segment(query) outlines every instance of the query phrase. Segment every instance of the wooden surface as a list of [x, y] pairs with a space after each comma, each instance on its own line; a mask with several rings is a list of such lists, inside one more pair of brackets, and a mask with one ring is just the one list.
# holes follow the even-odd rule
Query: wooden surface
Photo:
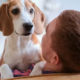
[[9, 80], [80, 80], [80, 74], [53, 74], [49, 75], [43, 75], [39, 76], [27, 77], [21, 77], [10, 79], [6, 79]]

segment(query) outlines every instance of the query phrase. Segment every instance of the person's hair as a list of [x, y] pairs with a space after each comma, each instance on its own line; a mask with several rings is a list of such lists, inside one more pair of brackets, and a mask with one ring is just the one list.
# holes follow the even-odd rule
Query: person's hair
[[76, 73], [80, 72], [80, 12], [72, 10], [66, 10], [64, 11], [58, 16], [56, 25], [56, 29], [52, 34], [51, 36], [52, 42], [51, 48], [54, 49], [54, 50], [58, 55], [63, 65], [63, 67], [62, 72], [73, 73], [73, 72]]

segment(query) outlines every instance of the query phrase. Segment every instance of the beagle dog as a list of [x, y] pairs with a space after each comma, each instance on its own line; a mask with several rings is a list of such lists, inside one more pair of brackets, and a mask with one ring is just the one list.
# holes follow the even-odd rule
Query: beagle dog
[[[27, 0], [9, 0], [9, 1], [1, 6], [1, 8], [4, 10], [0, 11], [0, 12], [4, 13], [1, 15], [1, 19], [4, 19], [1, 21], [5, 22], [5, 24], [1, 23], [0, 25], [2, 24], [3, 26], [8, 25], [12, 27], [13, 25], [14, 30], [12, 34], [6, 38], [6, 42], [5, 46], [4, 53], [1, 60], [2, 60], [2, 63], [0, 65], [1, 65], [0, 69], [1, 75], [1, 79], [4, 79], [13, 78], [13, 74], [12, 71], [14, 68], [20, 70], [20, 71], [24, 71], [27, 70], [30, 65], [30, 64], [34, 63], [38, 63], [39, 62], [44, 61], [44, 59], [42, 55], [41, 46], [37, 38], [36, 34], [38, 34], [38, 35], [43, 33], [44, 29], [44, 25], [45, 17], [41, 10], [33, 3], [31, 1]], [[11, 28], [9, 32], [11, 31], [12, 33], [12, 29]], [[5, 28], [9, 29], [9, 27], [7, 27]], [[45, 64], [45, 62], [42, 63]], [[32, 75], [34, 74], [35, 75], [33, 72]], [[9, 18], [10, 16], [10, 20]]]

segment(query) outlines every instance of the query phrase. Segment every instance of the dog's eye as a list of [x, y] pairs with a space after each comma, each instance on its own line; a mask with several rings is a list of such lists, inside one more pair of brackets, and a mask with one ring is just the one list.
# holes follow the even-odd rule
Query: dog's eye
[[30, 14], [33, 14], [34, 11], [31, 7], [30, 12]]
[[15, 9], [13, 9], [12, 12], [15, 16], [16, 15], [19, 13], [19, 9], [17, 8]]

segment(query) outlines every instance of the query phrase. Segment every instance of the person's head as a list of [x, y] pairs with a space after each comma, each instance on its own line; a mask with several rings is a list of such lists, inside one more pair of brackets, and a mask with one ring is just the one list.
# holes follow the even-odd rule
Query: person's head
[[44, 57], [46, 61], [54, 65], [59, 66], [59, 64], [62, 64], [62, 67], [61, 72], [80, 72], [80, 12], [71, 10], [67, 10], [65, 11], [64, 11], [56, 18], [46, 27], [46, 33], [43, 38], [42, 41], [42, 52]]

